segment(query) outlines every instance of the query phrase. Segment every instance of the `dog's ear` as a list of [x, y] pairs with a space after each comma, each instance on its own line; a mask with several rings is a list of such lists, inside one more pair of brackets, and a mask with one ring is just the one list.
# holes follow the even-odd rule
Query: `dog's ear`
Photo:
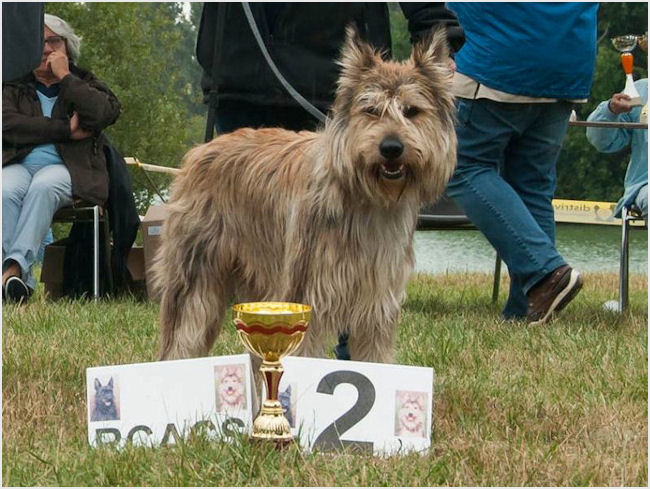
[[360, 85], [362, 75], [375, 66], [376, 63], [381, 59], [378, 53], [366, 42], [362, 40], [357, 27], [354, 23], [349, 23], [345, 29], [346, 35], [341, 51], [341, 55], [337, 63], [341, 68], [341, 70], [337, 84], [336, 98], [332, 108], [334, 113], [347, 113], [353, 99], [355, 91]]
[[113, 377], [111, 377], [107, 385], [108, 387], [113, 388]]
[[98, 378], [95, 378], [94, 383], [94, 387], [96, 391], [100, 389], [101, 388], [101, 384]]
[[446, 65], [449, 55], [449, 48], [446, 36], [446, 31], [443, 26], [429, 32], [429, 33], [414, 45], [412, 50], [411, 59], [416, 68], [420, 69], [426, 74], [430, 74], [436, 71], [442, 63]]
[[351, 23], [346, 26], [346, 37], [341, 52], [341, 57], [337, 64], [342, 65], [342, 76], [346, 76], [355, 77], [363, 71], [372, 67], [376, 62], [376, 53], [369, 44], [362, 40], [356, 24]]

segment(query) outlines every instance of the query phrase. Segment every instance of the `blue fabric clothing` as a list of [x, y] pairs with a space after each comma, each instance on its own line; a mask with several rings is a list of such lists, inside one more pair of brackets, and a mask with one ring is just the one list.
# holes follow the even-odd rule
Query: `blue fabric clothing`
[[474, 100], [459, 98], [456, 102], [457, 110], [458, 162], [456, 171], [448, 186], [447, 193], [486, 237], [507, 265], [510, 276], [510, 293], [502, 313], [507, 319], [526, 317], [528, 305], [526, 294], [535, 284], [556, 268], [566, 263], [555, 247], [555, 226], [552, 199], [556, 184], [555, 166], [567, 127], [572, 105], [564, 102], [548, 103], [506, 103], [483, 99]]
[[[599, 151], [605, 153], [612, 153], [617, 152], [631, 145], [631, 157], [627, 169], [624, 181], [624, 193], [615, 210], [615, 216], [620, 217], [623, 205], [628, 206], [635, 202], [640, 190], [648, 184], [648, 129], [600, 128], [588, 127], [586, 133], [588, 141]], [[613, 113], [608, 106], [609, 100], [601, 102], [598, 106], [589, 116], [588, 121], [639, 123], [642, 106], [633, 107], [630, 112], [619, 114]], [[647, 78], [635, 81], [635, 85], [641, 97], [643, 105], [647, 105]], [[641, 210], [647, 216], [647, 198], [641, 199], [637, 205], [646, 206]]]
[[[31, 167], [35, 169], [52, 164], [62, 164], [64, 163], [57, 150], [54, 144], [42, 144], [37, 146], [22, 160], [21, 164]], [[52, 110], [58, 97], [58, 89], [56, 95], [49, 96], [44, 93], [46, 90], [41, 91], [40, 86], [36, 93], [39, 99], [44, 117], [51, 117]]]
[[[2, 252], [3, 270], [10, 259], [17, 262], [21, 268], [22, 278], [32, 290], [36, 288], [36, 280], [32, 272], [32, 266], [38, 258], [38, 254], [51, 224], [54, 213], [63, 206], [72, 204], [72, 190], [70, 174], [54, 144], [43, 144], [35, 147], [20, 163], [4, 166], [2, 172]], [[39, 84], [36, 89], [44, 117], [50, 117], [58, 95], [58, 85], [49, 87]]]
[[61, 207], [72, 204], [72, 189], [69, 171], [65, 165], [48, 165], [40, 168], [18, 164], [4, 166], [2, 173], [2, 239], [3, 269], [8, 260], [14, 260], [20, 265], [23, 281], [33, 290], [36, 286], [36, 280], [32, 272], [32, 266], [36, 259], [38, 251], [51, 224], [54, 213]]
[[512, 94], [536, 97], [566, 99], [581, 99], [588, 98], [595, 66], [598, 3], [569, 2], [563, 3], [533, 3], [452, 2], [447, 4], [457, 15], [466, 37], [465, 43], [455, 58], [458, 71], [489, 87]]
[[36, 262], [41, 263], [43, 262], [45, 249], [49, 244], [53, 243], [54, 239], [53, 235], [52, 228], [49, 228], [41, 244], [37, 253]]

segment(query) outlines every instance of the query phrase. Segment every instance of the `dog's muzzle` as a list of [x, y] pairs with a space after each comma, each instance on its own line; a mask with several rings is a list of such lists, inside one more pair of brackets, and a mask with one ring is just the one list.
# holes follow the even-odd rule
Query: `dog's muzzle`
[[402, 178], [406, 173], [406, 166], [398, 161], [398, 160], [404, 151], [404, 145], [397, 137], [389, 136], [382, 140], [379, 146], [380, 155], [386, 160], [380, 164], [380, 173], [382, 177], [391, 180], [396, 180]]

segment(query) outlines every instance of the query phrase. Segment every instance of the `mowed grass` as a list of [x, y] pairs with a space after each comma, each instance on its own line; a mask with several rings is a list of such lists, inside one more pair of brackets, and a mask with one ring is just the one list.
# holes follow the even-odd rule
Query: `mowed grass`
[[[172, 447], [159, 448], [91, 449], [87, 444], [85, 368], [92, 366], [154, 361], [158, 340], [157, 305], [125, 299], [110, 302], [48, 301], [40, 293], [25, 307], [3, 307], [3, 485], [14, 486], [401, 486], [475, 485], [526, 486], [647, 486], [648, 434], [647, 387], [648, 297], [647, 276], [631, 276], [630, 311], [622, 316], [602, 310], [602, 303], [618, 294], [616, 274], [587, 274], [582, 294], [550, 325], [539, 327], [501, 320], [498, 307], [490, 303], [491, 275], [482, 274], [415, 275], [410, 283], [399, 330], [396, 361], [402, 364], [432, 366], [436, 370], [432, 447], [429, 454], [384, 458], [349, 453], [329, 454], [305, 453], [295, 446], [281, 452], [241, 440], [228, 444], [199, 437]], [[212, 354], [221, 355], [243, 352], [233, 328], [228, 323]], [[508, 280], [503, 278], [500, 304], [504, 299]]]

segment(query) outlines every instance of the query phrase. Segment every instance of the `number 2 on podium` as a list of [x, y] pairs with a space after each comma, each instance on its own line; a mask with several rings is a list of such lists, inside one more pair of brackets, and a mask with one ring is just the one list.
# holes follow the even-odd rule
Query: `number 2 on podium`
[[376, 393], [373, 383], [365, 376], [355, 371], [334, 371], [322, 378], [317, 387], [317, 393], [332, 395], [339, 384], [350, 384], [356, 388], [358, 395], [357, 401], [351, 408], [323, 430], [314, 442], [313, 450], [328, 451], [339, 450], [344, 448], [359, 452], [373, 454], [373, 442], [349, 441], [339, 439], [343, 434], [359, 422], [372, 410], [376, 397]]

